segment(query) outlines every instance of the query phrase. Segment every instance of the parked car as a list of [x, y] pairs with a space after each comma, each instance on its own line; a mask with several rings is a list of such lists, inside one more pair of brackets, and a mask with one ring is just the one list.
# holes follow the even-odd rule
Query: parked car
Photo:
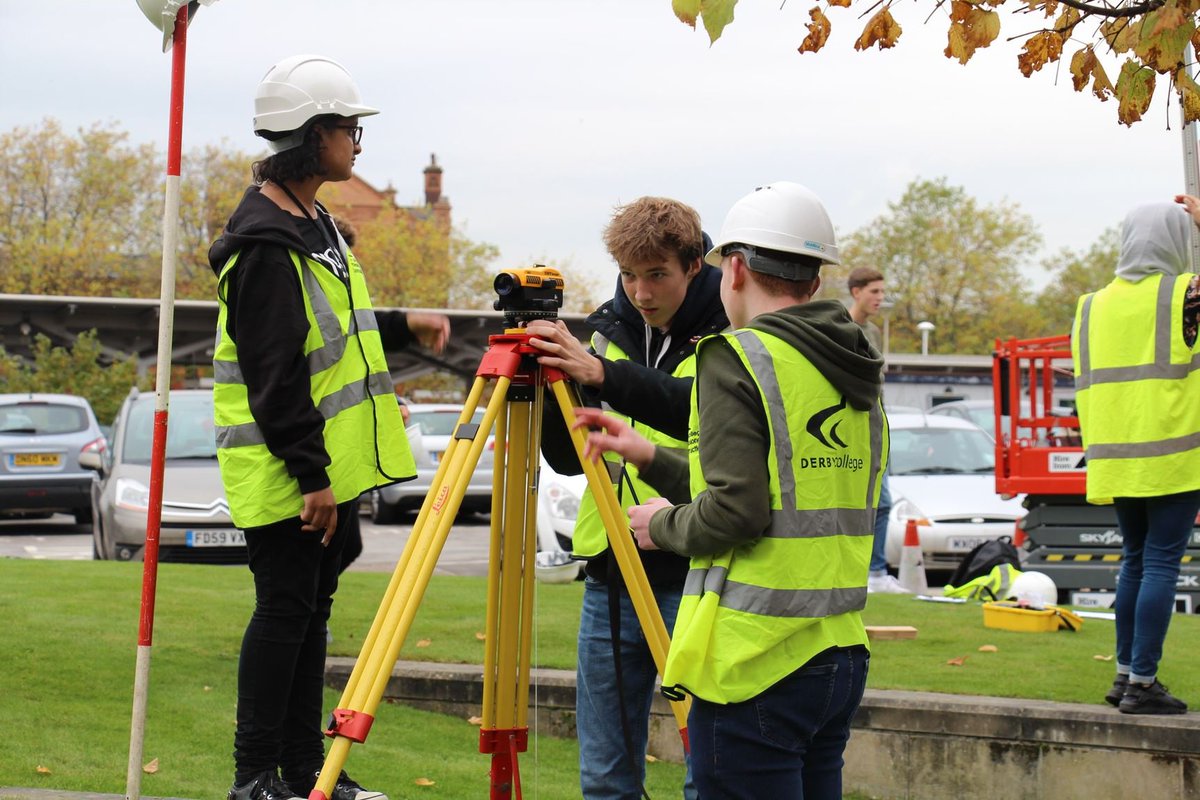
[[[992, 400], [956, 400], [936, 405], [927, 413], [937, 416], [943, 416], [965, 420], [974, 424], [994, 438], [995, 430], [994, 404]], [[1009, 418], [1005, 415], [1002, 419], [1002, 426], [1006, 426]]]
[[952, 570], [965, 554], [982, 541], [1014, 533], [1016, 521], [1024, 515], [1021, 496], [1005, 500], [996, 493], [994, 473], [994, 444], [990, 436], [973, 423], [943, 415], [898, 415], [889, 416], [891, 449], [889, 483], [893, 503], [888, 525], [886, 552], [889, 565], [898, 566], [908, 519], [917, 520], [924, 562], [927, 569]]
[[101, 454], [106, 448], [106, 439], [87, 400], [77, 396], [58, 394], [25, 393], [0, 395], [0, 516], [47, 516], [59, 512], [72, 514], [77, 525], [91, 522], [91, 492], [96, 475], [79, 462], [84, 453]]
[[553, 470], [543, 456], [540, 463], [537, 516], [537, 539], [538, 551], [535, 563], [535, 575], [537, 579], [549, 583], [565, 583], [576, 579], [581, 573], [582, 561], [573, 560], [569, 554], [572, 548], [573, 532], [582, 497], [587, 485], [586, 475], [562, 475]]
[[[372, 521], [378, 524], [391, 524], [400, 522], [403, 515], [419, 510], [432, 486], [436, 471], [448, 446], [464, 406], [456, 404], [409, 404], [408, 438], [418, 473], [415, 479], [382, 487], [371, 492], [369, 501]], [[495, 439], [490, 435], [471, 476], [460, 507], [460, 513], [489, 513], [491, 506]], [[484, 408], [479, 406], [471, 418], [475, 424], [482, 423]]]
[[[232, 523], [217, 461], [212, 390], [179, 390], [170, 392], [159, 545], [160, 561], [211, 563], [246, 563], [245, 534]], [[103, 456], [89, 455], [83, 462], [100, 474], [91, 496], [94, 509], [93, 532], [93, 556], [98, 559], [137, 560], [144, 557], [149, 506], [155, 396], [134, 391], [125, 399], [114, 424], [112, 446]]]

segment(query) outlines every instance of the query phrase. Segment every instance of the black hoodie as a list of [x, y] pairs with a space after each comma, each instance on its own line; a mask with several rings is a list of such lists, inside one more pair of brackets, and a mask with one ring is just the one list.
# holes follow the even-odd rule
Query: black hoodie
[[[596, 407], [606, 402], [612, 409], [679, 440], [687, 439], [692, 378], [676, 378], [672, 374], [679, 364], [694, 353], [696, 342], [702, 337], [725, 330], [729, 324], [719, 295], [721, 271], [705, 263], [689, 285], [683, 301], [665, 336], [655, 328], [650, 328], [628, 298], [619, 278], [615, 295], [587, 317], [587, 324], [626, 353], [628, 360], [601, 359], [605, 375], [602, 387], [581, 387], [581, 398], [585, 404]], [[556, 403], [544, 405], [542, 451], [551, 467], [562, 474], [580, 474], [582, 469]], [[651, 585], [681, 584], [688, 567], [687, 560], [665, 552], [639, 551]], [[607, 550], [587, 563], [587, 575], [598, 580], [607, 581], [610, 570]]]
[[[326, 241], [337, 238], [327, 214], [321, 220], [328, 228], [324, 233], [303, 217], [290, 214], [262, 195], [257, 187], [250, 187], [209, 252], [210, 266], [218, 276], [232, 254], [241, 253], [231, 275], [217, 287], [228, 308], [226, 334], [237, 344], [239, 364], [248, 389], [250, 409], [272, 454], [284, 461], [288, 474], [297, 479], [302, 494], [330, 486], [325, 470], [331, 461], [323, 442], [324, 419], [311, 401], [310, 375], [303, 345], [310, 330], [300, 283], [288, 251], [307, 255], [329, 267]], [[376, 312], [384, 349], [400, 349], [415, 340], [403, 312]]]

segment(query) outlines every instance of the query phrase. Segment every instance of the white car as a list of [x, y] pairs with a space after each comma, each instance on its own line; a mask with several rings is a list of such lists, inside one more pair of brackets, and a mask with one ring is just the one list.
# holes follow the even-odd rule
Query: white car
[[1014, 534], [1016, 522], [1025, 515], [1021, 496], [1005, 501], [996, 493], [994, 471], [994, 442], [986, 432], [968, 421], [942, 415], [898, 414], [890, 416], [891, 464], [888, 478], [892, 501], [886, 544], [887, 561], [892, 567], [899, 564], [908, 520], [915, 519], [926, 569], [953, 570], [964, 555], [985, 540]]
[[574, 528], [582, 497], [587, 485], [586, 475], [562, 475], [554, 471], [543, 457], [540, 462], [537, 516], [538, 553], [536, 559], [535, 575], [540, 580], [551, 583], [570, 582], [578, 576], [583, 562], [570, 559]]

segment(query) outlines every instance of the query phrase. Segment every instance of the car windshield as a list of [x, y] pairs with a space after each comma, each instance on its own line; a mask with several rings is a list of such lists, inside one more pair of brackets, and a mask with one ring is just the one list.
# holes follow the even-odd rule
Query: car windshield
[[[166, 458], [171, 459], [216, 459], [216, 441], [213, 420], [213, 403], [211, 394], [181, 394], [171, 396], [168, 417]], [[135, 401], [126, 419], [122, 460], [129, 463], [149, 464], [151, 459], [153, 432], [154, 397], [146, 397]]]
[[[461, 410], [444, 410], [442, 411], [411, 411], [409, 425], [418, 425], [422, 435], [435, 436], [449, 436], [454, 432]], [[484, 414], [484, 409], [477, 409], [473, 417], [473, 422], [477, 424], [482, 422]]]
[[890, 473], [894, 475], [989, 473], [994, 470], [994, 446], [990, 437], [981, 430], [957, 428], [913, 428], [891, 430], [891, 440]]

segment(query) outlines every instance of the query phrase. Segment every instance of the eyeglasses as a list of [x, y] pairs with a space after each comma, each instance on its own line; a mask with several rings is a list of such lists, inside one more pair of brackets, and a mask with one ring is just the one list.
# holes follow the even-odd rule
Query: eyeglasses
[[360, 125], [353, 126], [347, 125], [337, 125], [332, 127], [334, 127], [348, 131], [351, 138], [354, 144], [360, 144], [363, 132], [363, 127]]

